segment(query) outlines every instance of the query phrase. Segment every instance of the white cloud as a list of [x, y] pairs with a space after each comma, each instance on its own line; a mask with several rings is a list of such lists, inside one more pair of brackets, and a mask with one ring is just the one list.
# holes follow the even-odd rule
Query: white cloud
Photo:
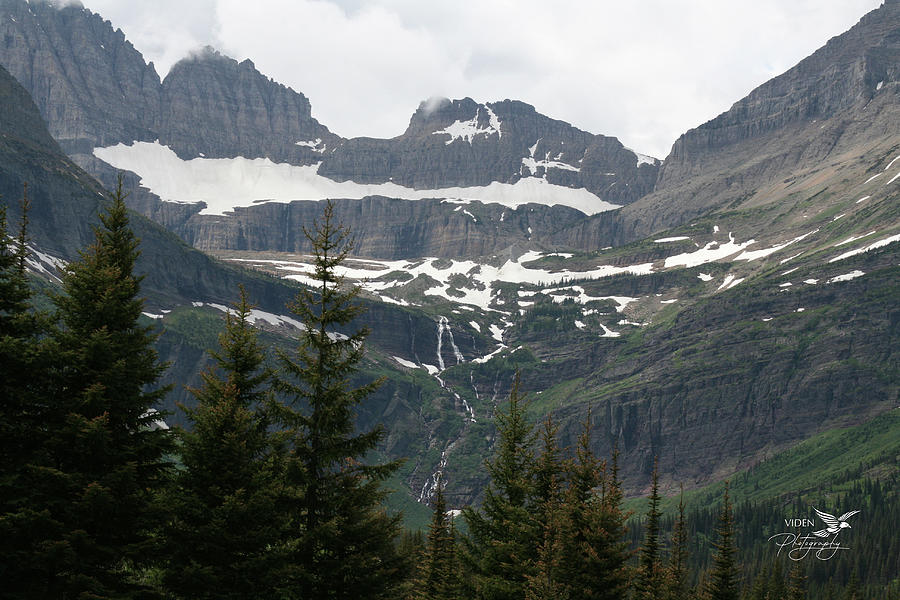
[[86, 4], [123, 29], [136, 46], [163, 71], [190, 49], [209, 43], [237, 59], [249, 58], [266, 74], [309, 96], [316, 117], [339, 135], [389, 137], [402, 133], [419, 102], [432, 96], [471, 97], [484, 101], [514, 98], [533, 104], [539, 111], [595, 133], [618, 136], [628, 147], [663, 158], [677, 135], [712, 118], [760, 84], [787, 69], [876, 7], [879, 0], [758, 0], [749, 4], [716, 0], [647, 0], [640, 2], [561, 0], [552, 4], [537, 0], [466, 0], [459, 2], [422, 2], [418, 0], [255, 0], [158, 1], [151, 4], [119, 0], [85, 0]]

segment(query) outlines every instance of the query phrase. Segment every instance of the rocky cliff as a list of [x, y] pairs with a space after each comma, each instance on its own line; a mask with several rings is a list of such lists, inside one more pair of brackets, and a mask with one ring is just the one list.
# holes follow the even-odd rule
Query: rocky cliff
[[312, 117], [310, 104], [306, 97], [262, 75], [248, 59], [240, 63], [207, 47], [197, 54], [176, 63], [162, 84], [159, 135], [160, 142], [171, 147], [182, 158], [210, 157], [217, 158], [240, 156], [249, 157], [267, 157], [273, 161], [301, 165], [320, 161], [323, 153], [337, 145], [341, 140]]
[[[334, 200], [336, 217], [353, 231], [356, 242], [353, 255], [384, 259], [414, 259], [425, 256], [451, 258], [492, 256], [514, 247], [524, 250], [554, 247], [547, 232], [584, 220], [581, 212], [564, 206], [526, 205], [513, 209], [493, 204], [474, 203], [461, 206], [436, 199], [412, 201], [378, 197], [367, 197], [360, 200]], [[302, 229], [321, 215], [321, 204], [313, 201], [298, 201], [286, 204], [269, 203], [254, 207], [236, 209], [227, 219], [217, 216], [193, 214], [182, 220], [170, 222], [169, 227], [194, 247], [207, 251], [240, 250], [304, 253], [311, 249]]]
[[362, 138], [347, 140], [332, 153], [326, 154], [319, 173], [337, 180], [378, 183], [389, 181], [418, 189], [431, 189], [488, 185], [492, 182], [514, 183], [523, 177], [536, 176], [566, 187], [583, 187], [607, 202], [620, 205], [629, 204], [652, 190], [657, 175], [658, 161], [637, 155], [614, 138], [591, 134], [540, 114], [530, 105], [513, 100], [483, 104], [468, 98], [457, 100], [435, 98], [421, 104], [403, 135], [389, 140]]
[[27, 2], [23, 0], [0, 0], [0, 62], [31, 94], [52, 135], [68, 155], [88, 157], [94, 147], [117, 143], [124, 140], [153, 140], [158, 124], [161, 84], [153, 65], [144, 63], [143, 56], [126, 40], [122, 30], [114, 30], [110, 22], [78, 5], [57, 6], [43, 2]]

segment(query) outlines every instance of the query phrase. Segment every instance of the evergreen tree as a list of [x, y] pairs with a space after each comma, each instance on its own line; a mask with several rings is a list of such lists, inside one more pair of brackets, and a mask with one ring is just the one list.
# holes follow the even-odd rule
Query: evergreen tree
[[685, 510], [683, 490], [682, 486], [679, 502], [678, 515], [672, 534], [672, 547], [667, 575], [667, 600], [677, 600], [690, 597], [692, 593], [688, 580], [688, 539], [685, 516]]
[[351, 323], [363, 309], [354, 303], [360, 291], [358, 286], [347, 288], [336, 270], [352, 249], [349, 231], [334, 221], [332, 202], [327, 203], [322, 220], [317, 222], [313, 231], [304, 230], [313, 247], [315, 290], [303, 288], [289, 307], [304, 325], [295, 357], [279, 352], [280, 371], [275, 386], [286, 396], [288, 404], [276, 406], [276, 420], [292, 434], [292, 446], [287, 465], [288, 482], [295, 491], [292, 507], [297, 535], [291, 542], [296, 570], [284, 581], [298, 590], [301, 598], [381, 598], [390, 593], [405, 568], [394, 543], [399, 533], [399, 516], [388, 516], [380, 505], [386, 494], [381, 483], [399, 467], [399, 462], [372, 465], [362, 462], [385, 435], [381, 427], [356, 434], [354, 424], [355, 408], [380, 385], [381, 379], [353, 388], [349, 382], [363, 356], [367, 329], [360, 329], [347, 336], [336, 330]]
[[526, 600], [566, 600], [569, 596], [562, 578], [563, 545], [562, 541], [563, 529], [562, 495], [563, 471], [557, 439], [558, 426], [553, 423], [552, 418], [549, 414], [540, 433], [542, 452], [534, 467], [534, 505], [531, 511], [534, 516], [534, 537], [540, 541], [534, 573], [527, 576]]
[[575, 459], [569, 462], [568, 485], [563, 509], [565, 516], [563, 538], [563, 578], [572, 598], [581, 598], [618, 600], [627, 593], [629, 580], [627, 570], [629, 555], [624, 537], [626, 516], [621, 509], [622, 496], [621, 483], [618, 479], [618, 450], [614, 451], [610, 465], [597, 459], [590, 448], [591, 418], [589, 413], [575, 451]]
[[459, 577], [455, 534], [451, 518], [447, 511], [442, 482], [439, 478], [432, 503], [433, 514], [429, 529], [425, 554], [421, 568], [416, 596], [424, 600], [453, 600], [459, 596]]
[[37, 434], [35, 421], [29, 418], [32, 398], [27, 398], [28, 381], [35, 376], [30, 367], [31, 352], [37, 331], [35, 319], [29, 312], [30, 291], [25, 268], [27, 253], [27, 221], [28, 201], [26, 192], [23, 196], [23, 217], [18, 237], [14, 239], [9, 235], [6, 206], [0, 206], [0, 373], [4, 374], [0, 380], [0, 456], [0, 465], [7, 467], [18, 465], [28, 456], [29, 438]]
[[637, 598], [647, 600], [660, 600], [663, 596], [663, 571], [661, 566], [659, 536], [661, 514], [659, 508], [660, 500], [658, 486], [658, 460], [655, 459], [652, 475], [652, 484], [646, 523], [644, 543], [640, 550], [639, 559], [639, 566], [636, 584]]
[[5, 466], [20, 464], [33, 448], [34, 436], [38, 434], [40, 417], [34, 413], [39, 407], [33, 394], [28, 394], [36, 375], [33, 364], [36, 338], [40, 328], [38, 320], [31, 310], [30, 301], [31, 295], [26, 272], [27, 246], [27, 230], [29, 203], [26, 186], [23, 192], [21, 224], [17, 238], [9, 236], [6, 206], [0, 206], [0, 371], [3, 375], [0, 382], [0, 463]]
[[0, 582], [0, 598], [42, 598], [48, 596], [53, 575], [64, 551], [52, 541], [59, 536], [59, 523], [46, 509], [56, 492], [57, 479], [49, 464], [45, 450], [48, 419], [48, 401], [52, 396], [47, 387], [46, 375], [53, 352], [43, 340], [48, 325], [45, 316], [35, 312], [30, 304], [30, 291], [26, 270], [29, 202], [26, 186], [23, 191], [21, 224], [16, 238], [9, 235], [6, 207], [0, 205]]
[[278, 511], [280, 457], [277, 436], [269, 432], [269, 419], [264, 409], [267, 403], [270, 372], [264, 365], [264, 354], [249, 319], [252, 308], [241, 286], [239, 303], [226, 316], [226, 328], [219, 338], [220, 350], [210, 352], [217, 365], [202, 374], [203, 388], [190, 390], [198, 401], [194, 409], [182, 407], [192, 425], [192, 431], [179, 431], [183, 469], [178, 474], [171, 489], [161, 497], [170, 517], [164, 528], [166, 562], [163, 579], [166, 588], [180, 598], [255, 599], [271, 598], [276, 592], [284, 562], [279, 545], [283, 530], [281, 516]]
[[533, 440], [532, 426], [526, 420], [524, 403], [519, 398], [520, 378], [516, 372], [506, 410], [496, 412], [498, 438], [494, 459], [486, 464], [490, 479], [481, 510], [466, 508], [463, 514], [469, 530], [469, 537], [466, 542], [466, 560], [473, 573], [474, 590], [478, 598], [491, 599], [521, 599], [524, 595], [528, 575], [533, 573], [535, 551], [538, 545], [534, 537], [529, 511], [533, 490], [532, 476], [533, 458], [531, 447]]
[[860, 600], [862, 596], [860, 589], [860, 583], [858, 573], [854, 568], [851, 574], [847, 584], [844, 589], [843, 600]]
[[807, 578], [804, 566], [801, 561], [794, 561], [790, 572], [787, 593], [787, 600], [806, 600], [807, 596], [807, 591], [806, 584]]
[[785, 583], [785, 576], [782, 562], [776, 560], [772, 568], [768, 589], [768, 594], [769, 598], [783, 598], [787, 595], [787, 591]]
[[714, 557], [713, 566], [707, 582], [707, 593], [709, 600], [738, 600], [739, 593], [738, 573], [736, 563], [736, 549], [734, 541], [734, 532], [732, 506], [729, 495], [729, 486], [726, 482], [723, 504], [716, 531], [718, 539], [715, 545], [716, 553]]
[[755, 576], [750, 591], [749, 600], [769, 600], [770, 596], [769, 592], [770, 586], [771, 578], [768, 566], [763, 566], [762, 570]]
[[551, 520], [553, 511], [558, 511], [562, 500], [564, 471], [557, 438], [558, 432], [558, 425], [553, 422], [552, 416], [548, 415], [539, 433], [541, 452], [534, 464], [532, 477], [534, 482], [531, 496], [529, 500], [529, 508], [535, 528], [534, 538], [538, 540], [543, 539], [545, 528]]
[[133, 581], [134, 568], [147, 558], [152, 529], [158, 525], [158, 516], [151, 511], [153, 494], [163, 483], [170, 467], [165, 457], [171, 446], [169, 433], [154, 425], [160, 415], [153, 409], [167, 389], [147, 390], [157, 382], [163, 370], [153, 346], [156, 337], [151, 328], [138, 324], [144, 301], [138, 297], [141, 278], [133, 273], [139, 244], [129, 226], [121, 180], [95, 232], [95, 240], [77, 261], [69, 264], [63, 278], [63, 294], [54, 298], [61, 324], [52, 337], [60, 357], [53, 381], [52, 413], [47, 417], [49, 466], [58, 486], [48, 498], [47, 510], [60, 525], [60, 536], [49, 543], [55, 547], [61, 563], [48, 578], [48, 597], [128, 597], [141, 592], [143, 586]]

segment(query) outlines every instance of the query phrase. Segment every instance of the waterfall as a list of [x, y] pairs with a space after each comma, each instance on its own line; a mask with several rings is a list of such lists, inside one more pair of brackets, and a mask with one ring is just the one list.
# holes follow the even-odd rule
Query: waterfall
[[445, 364], [441, 355], [443, 343], [443, 336], [444, 330], [448, 335], [449, 343], [458, 364], [464, 362], [464, 357], [455, 343], [452, 331], [449, 325], [449, 320], [444, 316], [440, 316], [438, 321], [437, 356], [439, 370], [445, 370]]

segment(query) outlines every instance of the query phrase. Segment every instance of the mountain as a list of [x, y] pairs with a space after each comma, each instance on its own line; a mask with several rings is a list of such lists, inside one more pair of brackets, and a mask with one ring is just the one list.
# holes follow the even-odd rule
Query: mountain
[[[18, 0], [0, 0], [0, 59], [32, 95], [62, 149], [108, 186], [117, 168], [131, 171], [132, 206], [222, 262], [212, 261], [142, 219], [150, 240], [162, 239], [147, 268], [153, 314], [169, 333], [160, 346], [182, 381], [195, 375], [238, 278], [252, 278], [269, 344], [289, 344], [291, 330], [282, 305], [291, 285], [310, 281], [303, 229], [319, 215], [321, 198], [334, 198], [338, 217], [357, 234], [357, 251], [341, 272], [364, 287], [372, 334], [366, 374], [385, 374], [389, 382], [362, 422], [384, 422], [391, 434], [385, 454], [410, 457], [400, 476], [415, 500], [427, 501], [439, 473], [445, 475], [451, 507], [476, 503], [485, 480], [481, 459], [491, 452], [495, 432], [491, 420], [518, 369], [535, 420], [552, 411], [569, 443], [590, 412], [599, 453], [619, 449], [628, 493], [642, 493], [657, 455], [665, 488], [696, 487], [730, 476], [823, 431], [863, 422], [896, 406], [898, 399], [898, 276], [900, 272], [900, 120], [896, 61], [900, 46], [900, 3], [888, 2], [789, 71], [755, 90], [725, 113], [681, 137], [663, 163], [637, 155], [612, 138], [594, 135], [545, 117], [523, 102], [432, 99], [421, 104], [403, 135], [390, 139], [341, 139], [314, 120], [306, 98], [260, 74], [249, 60], [240, 63], [208, 49], [177, 64], [163, 82], [110, 24], [78, 6], [51, 8]], [[78, 196], [89, 210], [61, 202], [39, 220], [62, 230], [87, 231], [99, 187], [56, 150], [46, 159], [43, 149], [19, 164], [2, 193], [14, 199], [23, 179], [45, 180], [42, 164], [60, 164], [58, 190], [44, 197]], [[28, 144], [50, 145], [32, 109], [9, 124], [35, 132]], [[69, 190], [75, 181], [91, 191], [89, 203]], [[36, 234], [40, 249], [54, 248], [53, 235]], [[88, 82], [104, 80], [105, 94], [93, 93]], [[73, 235], [66, 252], [85, 236]]]
[[[221, 243], [213, 247], [210, 240], [235, 238], [233, 230], [247, 225], [233, 222], [230, 213], [235, 207], [251, 208], [260, 202], [366, 197], [475, 199], [515, 207], [528, 203], [564, 205], [591, 214], [633, 202], [653, 189], [660, 162], [627, 149], [615, 138], [592, 134], [538, 114], [533, 107], [518, 101], [479, 103], [467, 98], [462, 100], [430, 99], [412, 115], [407, 131], [394, 139], [341, 139], [313, 118], [307, 98], [259, 73], [249, 59], [239, 63], [208, 47], [177, 63], [161, 83], [155, 71], [111, 24], [77, 4], [61, 6], [22, 0], [1, 0], [0, 5], [0, 61], [33, 96], [54, 137], [77, 163], [109, 186], [117, 168], [135, 172], [131, 205], [202, 248], [229, 249]], [[221, 183], [197, 189], [162, 189], [156, 182], [160, 163]], [[499, 237], [473, 230], [468, 247], [503, 248], [530, 240], [522, 229]], [[407, 202], [391, 207], [391, 211], [404, 211], [408, 221], [421, 218]], [[408, 240], [400, 239], [383, 256], [402, 256]], [[258, 244], [251, 246], [258, 250], [294, 251], [297, 247]], [[448, 215], [442, 213], [425, 227], [438, 230]], [[302, 185], [286, 185], [279, 173], [286, 171]], [[245, 218], [258, 224], [265, 219], [248, 210]], [[167, 173], [161, 176], [172, 183], [185, 183]], [[374, 222], [378, 215], [363, 215], [362, 222]]]
[[853, 28], [829, 42], [790, 70], [758, 87], [719, 116], [679, 137], [661, 168], [654, 191], [616, 214], [600, 215], [556, 236], [560, 242], [577, 238], [620, 244], [686, 223], [690, 220], [713, 210], [722, 213], [739, 208], [783, 204], [803, 186], [804, 176], [827, 177], [832, 166], [844, 171], [829, 184], [831, 192], [850, 191], [850, 186], [890, 161], [898, 140], [898, 109], [900, 49], [900, 2], [890, 0], [864, 17]]

